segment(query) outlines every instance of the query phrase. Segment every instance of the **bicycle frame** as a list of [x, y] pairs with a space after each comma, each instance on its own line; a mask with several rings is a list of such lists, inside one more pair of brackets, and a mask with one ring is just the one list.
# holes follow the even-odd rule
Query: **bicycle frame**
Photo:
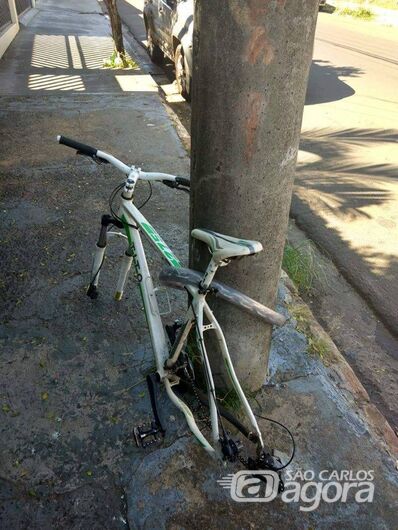
[[[204, 341], [204, 332], [211, 330], [215, 332], [228, 375], [240, 399], [253, 430], [257, 434], [259, 442], [263, 446], [261, 434], [256, 420], [236, 375], [221, 327], [206, 301], [206, 294], [199, 291], [199, 287], [187, 286], [187, 290], [193, 299], [187, 312], [184, 325], [171, 351], [161, 317], [156, 294], [149, 269], [141, 236], [141, 231], [149, 241], [171, 266], [179, 268], [181, 263], [150, 223], [132, 202], [133, 191], [129, 192], [126, 197], [122, 193], [122, 202], [117, 215], [122, 221], [126, 235], [116, 232], [106, 232], [109, 237], [121, 236], [127, 238], [128, 245], [120, 271], [115, 298], [121, 299], [131, 266], [134, 265], [135, 273], [142, 298], [156, 363], [157, 372], [166, 389], [169, 398], [182, 412], [193, 434], [206, 451], [213, 456], [222, 456], [217, 445], [220, 437], [216, 404], [216, 392], [212, 373]], [[175, 393], [171, 387], [179, 383], [179, 379], [172, 369], [178, 360], [190, 331], [193, 326], [197, 327], [202, 362], [206, 365], [208, 398], [212, 431], [212, 444], [203, 436], [196, 423], [191, 410]], [[203, 277], [202, 288], [209, 286], [219, 266], [211, 260]], [[93, 270], [98, 271], [93, 284], [98, 285], [99, 270], [104, 257], [105, 249], [98, 246], [94, 260]], [[210, 324], [204, 325], [204, 314]]]
[[[185, 189], [190, 187], [189, 179], [159, 172], [143, 172], [133, 165], [129, 166], [108, 153], [64, 136], [58, 136], [56, 141], [75, 150], [77, 154], [86, 156], [98, 163], [110, 163], [127, 177], [123, 186], [118, 186], [114, 191], [123, 188], [121, 195], [122, 201], [117, 215], [112, 211], [113, 192], [111, 196], [111, 215], [103, 215], [101, 222], [101, 229], [93, 262], [92, 273], [87, 293], [90, 298], [96, 299], [99, 276], [104, 260], [108, 239], [120, 237], [129, 242], [123, 258], [116, 289], [115, 298], [121, 300], [130, 269], [133, 263], [144, 306], [159, 378], [163, 383], [169, 398], [182, 412], [193, 434], [210, 455], [225, 460], [235, 461], [239, 451], [237, 444], [232, 440], [220, 421], [221, 430], [220, 434], [218, 420], [222, 415], [250, 440], [256, 444], [258, 466], [280, 472], [283, 468], [276, 466], [274, 458], [264, 445], [257, 422], [236, 375], [222, 330], [206, 300], [206, 295], [210, 292], [264, 320], [269, 324], [283, 325], [286, 318], [234, 289], [217, 281], [212, 281], [219, 266], [227, 265], [232, 258], [249, 254], [246, 249], [250, 247], [252, 253], [262, 250], [261, 243], [250, 241], [245, 242], [214, 233], [213, 235], [231, 243], [245, 244], [246, 251], [218, 253], [219, 244], [214, 251], [211, 238], [212, 257], [204, 274], [184, 268], [165, 242], [134, 204], [134, 190], [139, 179], [150, 181], [160, 181], [172, 188]], [[207, 386], [207, 394], [211, 422], [212, 444], [203, 436], [196, 423], [191, 410], [171, 388], [184, 380], [178, 375], [181, 367], [177, 363], [186, 343], [192, 326], [196, 327], [196, 333]], [[141, 236], [141, 231], [171, 266], [161, 271], [160, 280], [166, 285], [188, 291], [191, 300], [184, 323], [173, 343], [170, 352], [166, 330], [163, 326], [156, 294], [146, 258]], [[251, 432], [239, 421], [217, 406], [216, 390], [204, 340], [204, 333], [211, 330], [215, 332], [227, 372], [252, 428]], [[133, 430], [138, 446], [148, 436], [156, 437], [159, 432], [165, 434], [158, 415], [154, 392], [154, 374], [147, 375], [147, 380], [154, 417], [150, 429], [143, 431], [138, 427]], [[208, 230], [196, 230], [192, 235], [201, 239]], [[108, 231], [110, 225], [126, 231]], [[294, 439], [286, 427], [293, 441], [293, 451], [289, 464], [294, 456]], [[208, 322], [204, 325], [204, 316]], [[206, 235], [204, 241], [209, 241]]]

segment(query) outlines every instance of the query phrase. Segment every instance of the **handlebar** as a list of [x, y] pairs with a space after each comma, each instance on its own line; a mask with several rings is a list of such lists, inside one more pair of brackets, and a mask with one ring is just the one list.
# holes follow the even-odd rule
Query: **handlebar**
[[[84, 155], [104, 163], [109, 163], [118, 169], [126, 175], [129, 175], [135, 168], [125, 164], [115, 157], [107, 153], [90, 146], [69, 138], [59, 135], [57, 137], [58, 143], [74, 149], [80, 154]], [[183, 189], [179, 186], [190, 188], [190, 180], [183, 177], [178, 177], [170, 174], [155, 172], [144, 172], [139, 169], [139, 180], [156, 181], [160, 181], [169, 186], [169, 187]]]

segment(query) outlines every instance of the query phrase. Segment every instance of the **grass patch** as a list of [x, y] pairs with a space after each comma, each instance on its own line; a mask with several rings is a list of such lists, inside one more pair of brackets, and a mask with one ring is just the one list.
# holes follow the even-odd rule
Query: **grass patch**
[[237, 393], [235, 389], [231, 388], [223, 393], [221, 390], [221, 395], [217, 396], [217, 399], [222, 406], [226, 409], [233, 412], [238, 412], [241, 408], [241, 402]]
[[307, 334], [309, 330], [309, 323], [312, 317], [311, 313], [309, 309], [306, 305], [302, 304], [292, 304], [288, 306], [290, 312], [297, 322], [297, 330], [305, 334]]
[[369, 8], [363, 7], [352, 8], [348, 7], [344, 7], [337, 10], [338, 15], [347, 16], [364, 20], [370, 20], [374, 19], [375, 15], [373, 11], [372, 12]]
[[306, 240], [298, 246], [294, 246], [288, 243], [285, 245], [282, 264], [282, 267], [297, 287], [300, 293], [309, 295], [312, 292], [314, 280], [319, 277], [319, 271], [315, 259], [315, 254], [314, 249], [310, 241]]
[[[355, 3], [359, 5], [364, 7], [369, 8], [373, 6], [379, 7], [387, 9], [398, 10], [398, 4], [397, 0], [356, 0], [356, 2]], [[334, 2], [338, 8], [339, 5], [344, 5], [343, 1], [339, 0]]]
[[[207, 389], [206, 378], [203, 365], [202, 357], [200, 351], [200, 347], [198, 343], [196, 334], [191, 332], [188, 339], [185, 349], [186, 352], [193, 365], [194, 375], [194, 384], [198, 389], [207, 394]], [[238, 413], [240, 410], [242, 405], [239, 396], [228, 377], [226, 370], [224, 380], [227, 387], [222, 388], [220, 384], [216, 384], [216, 388], [217, 400], [219, 404], [229, 411]]]
[[309, 336], [308, 339], [308, 350], [311, 355], [318, 356], [322, 360], [326, 359], [330, 350], [328, 343], [325, 339], [319, 337]]
[[293, 304], [289, 306], [289, 310], [293, 317], [296, 319], [297, 323], [296, 329], [307, 337], [308, 345], [308, 354], [318, 357], [327, 365], [329, 361], [330, 354], [332, 353], [329, 342], [324, 338], [313, 332], [311, 324], [313, 320], [311, 312], [307, 306], [303, 304]]
[[135, 70], [139, 68], [137, 63], [127, 54], [121, 54], [115, 51], [112, 54], [108, 59], [104, 59], [103, 64], [104, 68], [121, 69], [131, 69]]

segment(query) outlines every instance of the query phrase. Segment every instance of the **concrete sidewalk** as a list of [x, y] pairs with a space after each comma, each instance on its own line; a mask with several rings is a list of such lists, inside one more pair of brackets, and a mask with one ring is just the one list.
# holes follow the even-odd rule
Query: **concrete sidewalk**
[[[100, 297], [94, 303], [84, 295], [101, 214], [108, 212], [108, 196], [121, 179], [110, 167], [93, 165], [54, 142], [57, 134], [69, 135], [144, 168], [187, 175], [190, 161], [160, 100], [144, 71], [120, 72], [100, 69], [103, 54], [110, 50], [109, 27], [94, 2], [37, 2], [38, 12], [27, 29], [23, 29], [0, 63], [0, 123], [1, 251], [0, 402], [2, 451], [0, 458], [0, 527], [5, 529], [102, 528], [160, 529], [165, 528], [295, 528], [394, 529], [397, 505], [396, 440], [345, 362], [331, 349], [322, 360], [302, 331], [303, 322], [312, 320], [283, 282], [279, 291], [280, 310], [291, 316], [288, 325], [274, 333], [269, 380], [256, 397], [254, 408], [290, 427], [296, 437], [297, 455], [290, 471], [353, 470], [373, 470], [375, 491], [372, 503], [358, 503], [350, 493], [346, 502], [321, 502], [318, 508], [308, 512], [299, 509], [311, 501], [289, 502], [278, 499], [268, 503], [236, 503], [216, 481], [233, 470], [214, 465], [194, 442], [182, 418], [163, 394], [160, 407], [170, 426], [163, 445], [143, 452], [134, 446], [132, 428], [149, 420], [150, 405], [143, 377], [154, 364], [141, 301], [133, 278], [122, 303], [113, 302], [114, 273], [124, 249], [115, 245], [101, 273]], [[144, 212], [185, 263], [188, 255], [188, 201], [186, 195], [158, 185]], [[62, 45], [43, 64], [31, 61], [37, 36], [63, 36]], [[143, 78], [140, 89], [125, 93], [117, 76]], [[267, 434], [287, 456], [290, 449], [283, 435], [263, 424]], [[34, 89], [30, 79], [35, 75], [56, 77], [53, 84]], [[184, 297], [170, 291], [172, 305], [178, 313], [185, 305]], [[106, 52], [94, 46], [83, 47], [88, 36], [106, 43]], [[148, 248], [150, 263], [156, 273], [161, 265], [157, 256]], [[79, 76], [79, 83], [59, 84], [61, 75]], [[95, 68], [89, 68], [89, 50], [95, 49]], [[136, 197], [139, 203], [148, 195], [144, 184]], [[76, 63], [71, 59], [74, 41], [77, 47]], [[77, 57], [87, 65], [80, 69]]]
[[110, 36], [109, 24], [96, 0], [61, 2], [54, 0], [41, 0], [36, 3], [35, 15], [28, 26], [19, 33], [13, 45], [3, 58], [0, 76], [0, 95], [21, 95], [50, 94], [56, 92], [77, 92], [97, 94], [158, 91], [151, 78], [138, 69], [122, 71], [102, 70], [100, 76], [97, 71], [103, 67], [103, 60], [109, 58], [113, 50], [113, 42]]

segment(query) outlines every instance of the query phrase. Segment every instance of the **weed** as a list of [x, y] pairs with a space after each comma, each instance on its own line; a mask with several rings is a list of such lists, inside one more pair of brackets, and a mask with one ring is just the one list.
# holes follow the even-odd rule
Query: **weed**
[[136, 70], [138, 67], [137, 63], [127, 54], [120, 54], [115, 50], [109, 58], [104, 60], [103, 64], [104, 68], [123, 69], [132, 69]]
[[282, 267], [287, 273], [298, 289], [301, 294], [310, 294], [312, 290], [314, 280], [320, 276], [319, 266], [316, 262], [314, 249], [310, 241], [307, 240], [297, 246], [293, 246], [288, 243], [285, 246], [282, 263]]
[[338, 14], [341, 15], [346, 16], [350, 16], [355, 18], [359, 18], [365, 20], [372, 20], [375, 16], [374, 12], [369, 9], [365, 7], [349, 8], [351, 7], [345, 7], [338, 9]]
[[311, 324], [313, 318], [311, 312], [307, 306], [302, 304], [293, 304], [289, 306], [289, 310], [293, 317], [296, 319], [297, 323], [296, 329], [307, 337], [308, 345], [308, 353], [311, 355], [317, 356], [327, 364], [331, 352], [329, 343], [326, 339], [313, 332]]
[[309, 330], [309, 323], [312, 317], [309, 309], [306, 305], [300, 304], [292, 304], [288, 307], [290, 312], [297, 322], [297, 330], [302, 333], [307, 334]]
[[223, 407], [228, 410], [236, 412], [240, 410], [241, 406], [241, 402], [237, 393], [232, 387], [231, 389], [227, 390], [222, 396], [218, 396], [218, 400]]
[[316, 337], [312, 335], [308, 337], [308, 350], [311, 355], [318, 356], [322, 360], [326, 359], [330, 350], [330, 348], [326, 340], [320, 337]]

